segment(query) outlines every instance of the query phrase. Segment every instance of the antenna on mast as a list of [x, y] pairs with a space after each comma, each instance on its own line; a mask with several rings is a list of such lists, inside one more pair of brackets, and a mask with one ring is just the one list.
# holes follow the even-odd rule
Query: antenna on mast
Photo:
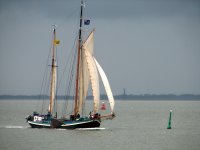
[[52, 25], [55, 30], [58, 26], [54, 24]]

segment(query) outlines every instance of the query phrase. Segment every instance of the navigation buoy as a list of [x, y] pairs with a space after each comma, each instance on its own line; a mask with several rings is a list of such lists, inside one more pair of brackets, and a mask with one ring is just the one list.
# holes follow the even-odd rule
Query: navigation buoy
[[172, 110], [170, 110], [170, 112], [168, 124], [167, 129], [171, 129], [171, 122], [172, 114]]
[[104, 102], [102, 102], [101, 109], [102, 110], [106, 110], [106, 106]]

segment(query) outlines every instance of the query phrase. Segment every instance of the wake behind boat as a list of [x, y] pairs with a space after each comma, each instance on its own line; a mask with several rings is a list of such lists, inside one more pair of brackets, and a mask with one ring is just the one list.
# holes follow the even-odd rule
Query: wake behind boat
[[[83, 41], [82, 29], [83, 31], [83, 24], [88, 25], [90, 21], [83, 18], [83, 10], [84, 4], [81, 0], [80, 22], [78, 36], [78, 40], [77, 47], [75, 52], [76, 56], [75, 59], [76, 64], [72, 63], [70, 78], [68, 85], [69, 85], [68, 90], [72, 89], [71, 85], [74, 85], [74, 103], [73, 108], [71, 114], [67, 117], [67, 114], [63, 114], [62, 117], [58, 118], [56, 101], [57, 83], [57, 79], [56, 48], [59, 42], [56, 37], [56, 30], [55, 26], [53, 31], [52, 50], [52, 54], [50, 79], [50, 91], [48, 112], [46, 114], [40, 113], [35, 112], [27, 117], [27, 121], [31, 127], [36, 128], [59, 128], [66, 129], [89, 128], [93, 128], [100, 127], [101, 122], [105, 119], [112, 119], [115, 117], [114, 110], [114, 106], [115, 104], [112, 92], [107, 78], [105, 73], [100, 65], [94, 56], [93, 47], [94, 49], [94, 30], [91, 31], [87, 38]], [[99, 81], [99, 74], [103, 84], [105, 88], [106, 94], [107, 94], [110, 106], [110, 113], [103, 115], [99, 113], [100, 94]], [[93, 98], [93, 109], [87, 116], [85, 112], [85, 107], [86, 107], [85, 103], [89, 88], [91, 85], [91, 91]], [[74, 75], [75, 79], [73, 80]]]

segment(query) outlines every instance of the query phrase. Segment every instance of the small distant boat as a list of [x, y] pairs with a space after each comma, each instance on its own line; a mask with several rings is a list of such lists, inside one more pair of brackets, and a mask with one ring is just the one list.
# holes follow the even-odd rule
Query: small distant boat
[[104, 102], [102, 102], [101, 109], [102, 110], [106, 110], [106, 106]]
[[[52, 55], [51, 75], [50, 94], [48, 112], [45, 114], [35, 112], [27, 117], [27, 121], [31, 127], [36, 128], [61, 128], [68, 129], [85, 128], [89, 128], [93, 129], [99, 127], [100, 127], [101, 121], [105, 119], [112, 119], [115, 117], [114, 108], [115, 103], [111, 89], [107, 78], [102, 68], [94, 56], [93, 50], [94, 40], [94, 30], [92, 30], [88, 37], [84, 41], [82, 37], [83, 23], [83, 6], [84, 4], [82, 0], [81, 2], [80, 23], [78, 35], [78, 46], [76, 54], [76, 63], [77, 61], [75, 72], [76, 77], [74, 85], [75, 85], [74, 92], [75, 93], [74, 98], [74, 102], [73, 111], [67, 119], [65, 116], [58, 118], [57, 115], [57, 109], [55, 105], [56, 95], [57, 75], [56, 52], [56, 47], [59, 43], [59, 40], [56, 39], [56, 28], [53, 29]], [[101, 115], [98, 110], [99, 110], [100, 97], [99, 80], [99, 74], [101, 78], [109, 101], [110, 107], [110, 113], [105, 115]], [[89, 85], [91, 85], [93, 100], [93, 111], [86, 116], [83, 112], [85, 105], [85, 101], [88, 93]], [[85, 24], [88, 24], [88, 21], [86, 21]]]

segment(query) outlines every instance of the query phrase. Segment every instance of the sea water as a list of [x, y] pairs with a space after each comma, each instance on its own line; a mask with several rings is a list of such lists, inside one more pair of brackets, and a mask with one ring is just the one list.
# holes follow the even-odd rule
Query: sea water
[[[30, 128], [26, 122], [25, 117], [33, 111], [35, 106], [35, 101], [25, 100], [21, 101], [17, 100], [0, 100], [0, 150], [62, 150], [118, 150], [200, 150], [200, 101], [124, 101], [116, 101], [116, 105], [115, 109], [116, 113], [116, 118], [102, 122], [100, 130], [79, 130], [51, 129], [36, 129]], [[172, 108], [172, 129], [170, 130], [166, 129], [168, 124], [169, 112]], [[92, 102], [90, 102], [92, 106]]]

